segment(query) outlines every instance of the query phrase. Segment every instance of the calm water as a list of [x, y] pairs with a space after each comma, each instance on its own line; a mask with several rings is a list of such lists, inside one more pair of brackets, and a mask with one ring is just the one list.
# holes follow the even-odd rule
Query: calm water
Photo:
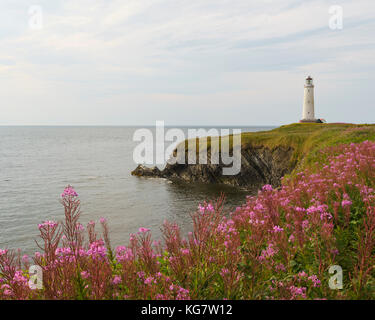
[[[165, 219], [179, 223], [185, 233], [191, 228], [189, 213], [194, 211], [200, 201], [217, 198], [222, 190], [226, 193], [228, 210], [244, 201], [247, 194], [233, 188], [202, 185], [177, 184], [161, 179], [150, 179], [133, 177], [129, 173], [137, 166], [133, 161], [133, 149], [139, 143], [131, 141], [136, 128], [124, 127], [0, 127], [0, 248], [21, 248], [23, 253], [30, 254], [36, 250], [35, 240], [38, 233], [37, 224], [45, 220], [63, 220], [63, 209], [59, 201], [59, 195], [67, 184], [73, 185], [80, 196], [82, 207], [81, 221], [84, 225], [91, 220], [98, 221], [100, 217], [106, 217], [109, 223], [113, 245], [127, 244], [130, 233], [136, 233], [141, 226], [150, 228], [155, 239], [160, 238], [160, 227]], [[270, 127], [241, 128], [244, 131], [255, 131], [272, 129]]]

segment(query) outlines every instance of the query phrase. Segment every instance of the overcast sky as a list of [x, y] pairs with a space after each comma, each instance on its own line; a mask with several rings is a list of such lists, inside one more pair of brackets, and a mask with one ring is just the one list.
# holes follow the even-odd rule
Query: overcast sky
[[[375, 122], [375, 0], [185, 0], [33, 0], [0, 0], [0, 125], [152, 125], [157, 120], [163, 120], [169, 125], [276, 125], [295, 122], [301, 119], [304, 77], [311, 74], [315, 82], [316, 116], [331, 122]], [[343, 29], [333, 30], [329, 28], [330, 5], [341, 5], [343, 9]], [[42, 29], [35, 29], [35, 14], [29, 11], [31, 5], [39, 5], [42, 9]]]

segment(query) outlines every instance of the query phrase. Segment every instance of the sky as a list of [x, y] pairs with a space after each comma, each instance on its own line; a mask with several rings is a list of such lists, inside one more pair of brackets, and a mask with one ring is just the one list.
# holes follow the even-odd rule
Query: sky
[[[166, 125], [231, 126], [279, 125], [296, 122], [301, 119], [304, 79], [310, 74], [315, 80], [315, 116], [333, 122], [375, 123], [374, 95], [375, 75], [375, 0], [153, 0], [0, 0], [0, 125], [154, 125], [156, 120], [164, 120]], [[332, 28], [333, 13], [329, 9], [334, 5], [342, 7], [342, 28]]]

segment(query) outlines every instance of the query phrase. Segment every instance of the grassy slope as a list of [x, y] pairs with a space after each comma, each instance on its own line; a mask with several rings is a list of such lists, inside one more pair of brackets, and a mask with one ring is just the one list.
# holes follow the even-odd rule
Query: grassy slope
[[[354, 124], [333, 123], [329, 124], [309, 123], [294, 123], [296, 124], [285, 125], [269, 131], [253, 132], [242, 133], [241, 140], [243, 149], [249, 146], [264, 146], [272, 148], [279, 146], [291, 146], [295, 151], [291, 161], [298, 164], [295, 170], [300, 170], [303, 166], [308, 165], [315, 161], [319, 160], [318, 151], [326, 147], [343, 143], [360, 142], [367, 140], [375, 140], [375, 124], [362, 124], [358, 125]], [[211, 142], [209, 139], [207, 144], [210, 149]], [[187, 147], [187, 143], [184, 145]]]
[[278, 146], [291, 146], [295, 149], [293, 160], [299, 162], [303, 159], [303, 164], [308, 164], [315, 161], [318, 151], [326, 147], [343, 143], [360, 142], [367, 140], [375, 140], [375, 124], [363, 124], [359, 125], [351, 124], [326, 124], [304, 123], [297, 123], [295, 124], [285, 125], [270, 131], [250, 133], [243, 133], [241, 139], [243, 148], [250, 145], [263, 145], [272, 148]]

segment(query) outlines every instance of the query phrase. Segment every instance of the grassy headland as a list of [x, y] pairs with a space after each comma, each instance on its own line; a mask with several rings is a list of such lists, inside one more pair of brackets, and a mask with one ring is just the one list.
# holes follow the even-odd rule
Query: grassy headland
[[306, 165], [313, 163], [320, 157], [319, 151], [330, 146], [341, 144], [362, 142], [366, 140], [375, 140], [375, 124], [348, 124], [334, 123], [330, 124], [308, 123], [294, 123], [296, 124], [285, 125], [269, 131], [243, 133], [241, 138], [243, 149], [250, 145], [254, 146], [259, 145], [267, 146], [271, 148], [278, 146], [288, 146], [293, 147], [294, 151], [292, 161], [297, 161], [299, 164], [295, 170], [301, 169], [302, 165], [301, 160], [304, 159], [303, 164]]
[[[295, 172], [317, 161], [320, 161], [321, 154], [319, 151], [327, 147], [335, 145], [351, 143], [358, 143], [367, 140], [371, 141], [375, 140], [375, 124], [360, 124], [338, 123], [295, 123], [281, 126], [272, 130], [255, 132], [245, 132], [241, 134], [241, 139], [242, 149], [259, 146], [266, 147], [271, 149], [282, 146], [285, 147], [292, 147], [294, 151], [291, 159], [296, 165], [294, 171]], [[212, 141], [222, 138], [218, 137], [213, 137], [208, 139], [207, 144], [209, 151]], [[232, 145], [232, 135], [230, 135], [230, 149]], [[199, 149], [199, 139], [197, 139], [197, 153]], [[185, 146], [187, 151], [188, 144], [185, 140]]]
[[[270, 184], [275, 187], [279, 187], [281, 178], [291, 176], [315, 163], [324, 161], [324, 154], [318, 151], [331, 146], [350, 143], [358, 143], [367, 140], [371, 141], [375, 140], [375, 124], [363, 124], [359, 125], [338, 123], [327, 124], [311, 123], [296, 123], [282, 126], [273, 130], [256, 132], [242, 132], [241, 137], [241, 162], [240, 173], [233, 175], [223, 175], [224, 162], [218, 164], [212, 163], [210, 159], [213, 154], [219, 155], [225, 149], [221, 145], [223, 140], [228, 138], [216, 136], [204, 138], [195, 138], [196, 150], [192, 142], [194, 138], [185, 140], [176, 149], [174, 155], [181, 160], [177, 163], [166, 166], [165, 170], [161, 171], [154, 169], [148, 169], [140, 166], [131, 173], [140, 176], [157, 176], [172, 179], [181, 179], [189, 183], [206, 183], [223, 184], [241, 187], [255, 192], [265, 184]], [[186, 165], [188, 159], [191, 164], [190, 159], [195, 149], [196, 151], [196, 164]], [[229, 137], [229, 153], [233, 151], [234, 136], [232, 133]], [[198, 158], [206, 159], [206, 151], [208, 164], [201, 165]], [[178, 151], [184, 145], [184, 152], [178, 155]]]

